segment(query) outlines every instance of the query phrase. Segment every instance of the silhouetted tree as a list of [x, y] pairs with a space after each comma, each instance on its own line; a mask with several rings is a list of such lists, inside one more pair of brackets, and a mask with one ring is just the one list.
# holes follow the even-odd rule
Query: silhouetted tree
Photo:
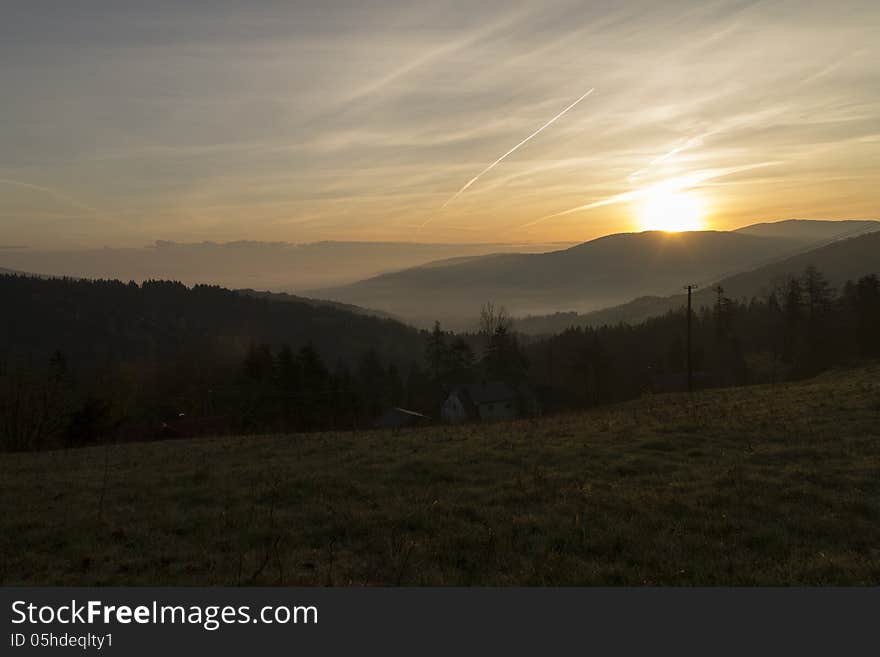
[[511, 323], [507, 322], [499, 322], [494, 324], [495, 328], [493, 333], [489, 335], [483, 355], [482, 363], [487, 379], [498, 380], [517, 383], [524, 379], [528, 366], [528, 362], [525, 355], [521, 349], [516, 335], [509, 330]]
[[425, 350], [425, 359], [431, 373], [435, 380], [440, 378], [448, 358], [446, 342], [446, 335], [443, 331], [439, 321], [435, 321], [432, 331], [427, 335]]

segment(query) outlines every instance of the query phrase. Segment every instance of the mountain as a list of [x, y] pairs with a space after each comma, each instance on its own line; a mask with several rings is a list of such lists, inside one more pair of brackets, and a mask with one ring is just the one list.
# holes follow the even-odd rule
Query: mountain
[[289, 302], [306, 304], [318, 307], [328, 307], [359, 315], [364, 315], [387, 319], [397, 319], [389, 314], [381, 311], [364, 308], [358, 306], [322, 299], [317, 299], [299, 296], [286, 293], [278, 293], [248, 289], [241, 289], [235, 291], [246, 296], [264, 299], [277, 302]]
[[804, 240], [782, 236], [751, 235], [746, 232], [701, 231], [680, 233], [655, 232], [612, 234], [567, 249], [535, 254], [499, 254], [441, 261], [375, 277], [350, 285], [314, 291], [308, 295], [384, 310], [417, 324], [426, 325], [437, 319], [455, 328], [470, 327], [482, 304], [489, 300], [505, 306], [512, 314], [545, 313], [564, 308], [583, 312], [618, 304], [639, 295], [671, 293], [687, 283], [706, 283], [796, 252], [804, 248]]
[[[880, 232], [871, 232], [855, 237], [837, 240], [823, 246], [719, 280], [726, 296], [737, 299], [765, 296], [790, 277], [799, 275], [808, 265], [816, 266], [835, 287], [869, 274], [880, 274]], [[686, 295], [681, 293], [670, 296], [642, 296], [623, 304], [584, 314], [570, 313], [557, 313], [552, 315], [527, 317], [516, 321], [518, 330], [531, 334], [542, 334], [558, 332], [572, 326], [615, 324], [620, 322], [636, 323], [681, 307], [686, 303]], [[695, 291], [692, 302], [696, 308], [713, 304], [716, 292], [711, 285]]]
[[826, 241], [832, 241], [852, 237], [871, 232], [880, 231], [880, 221], [872, 220], [843, 220], [839, 221], [825, 220], [801, 220], [793, 219], [778, 222], [760, 223], [741, 228], [734, 231], [739, 233], [767, 237], [774, 237], [801, 241], [808, 244], [816, 244]]
[[0, 250], [0, 267], [49, 275], [81, 278], [133, 280], [140, 282], [151, 279], [177, 280], [190, 285], [200, 283], [217, 284], [232, 288], [246, 288], [290, 292], [311, 288], [342, 284], [440, 259], [481, 255], [498, 252], [545, 251], [560, 244], [435, 244], [392, 242], [323, 242], [304, 244], [258, 242], [254, 241], [185, 243], [158, 241], [154, 245], [140, 248], [110, 248], [56, 251], [43, 251], [25, 248]]

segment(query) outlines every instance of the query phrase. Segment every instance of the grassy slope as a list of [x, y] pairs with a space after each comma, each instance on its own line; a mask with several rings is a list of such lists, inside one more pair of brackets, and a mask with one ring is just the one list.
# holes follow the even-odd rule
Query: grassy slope
[[591, 412], [507, 424], [414, 430], [396, 435], [380, 432], [253, 437], [126, 445], [37, 454], [0, 455], [0, 584], [356, 584], [564, 584], [880, 584], [880, 364], [796, 384], [704, 392], [689, 403], [686, 396], [659, 396]]

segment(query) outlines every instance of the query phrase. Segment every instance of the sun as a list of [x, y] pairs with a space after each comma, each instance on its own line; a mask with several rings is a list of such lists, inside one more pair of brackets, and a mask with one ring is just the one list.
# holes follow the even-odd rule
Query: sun
[[637, 210], [640, 230], [645, 231], [659, 231], [676, 232], [701, 230], [705, 229], [705, 213], [703, 201], [697, 193], [676, 189], [665, 188], [660, 186], [646, 192], [640, 200]]

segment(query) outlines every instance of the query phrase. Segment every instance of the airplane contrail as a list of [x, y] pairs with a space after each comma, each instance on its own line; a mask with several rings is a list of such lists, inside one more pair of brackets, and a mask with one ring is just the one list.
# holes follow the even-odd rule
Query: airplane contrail
[[563, 116], [593, 92], [595, 88], [591, 88], [540, 127], [518, 143], [486, 167], [470, 180], [441, 206], [441, 209], [445, 208], [476, 182], [479, 178], [491, 170], [502, 161], [555, 122]]
[[106, 215], [101, 211], [91, 206], [84, 204], [73, 198], [48, 187], [11, 179], [6, 179], [0, 178], [0, 184], [11, 185], [43, 192], [56, 199], [88, 213], [93, 214], [103, 219], [107, 219]]
[[683, 144], [673, 148], [661, 155], [653, 159], [644, 167], [635, 171], [628, 176], [627, 180], [631, 182], [645, 174], [651, 167], [665, 162], [676, 155], [702, 143], [703, 139], [714, 134], [714, 130], [695, 137], [688, 138]]

